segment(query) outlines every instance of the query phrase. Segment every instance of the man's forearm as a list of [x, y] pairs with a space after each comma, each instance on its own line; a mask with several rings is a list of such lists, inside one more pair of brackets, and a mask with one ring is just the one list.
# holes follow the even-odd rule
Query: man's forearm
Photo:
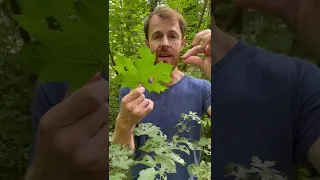
[[131, 151], [134, 151], [135, 147], [134, 141], [134, 137], [133, 133], [134, 127], [125, 127], [120, 124], [117, 117], [115, 127], [114, 134], [112, 138], [112, 144], [117, 144], [126, 145], [126, 143], [129, 147]]

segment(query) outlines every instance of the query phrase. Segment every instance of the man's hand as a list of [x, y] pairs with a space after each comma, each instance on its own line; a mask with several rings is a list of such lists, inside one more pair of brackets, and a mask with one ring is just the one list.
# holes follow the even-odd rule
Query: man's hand
[[[185, 63], [194, 65], [200, 68], [203, 73], [207, 78], [211, 78], [211, 30], [208, 29], [200, 32], [196, 34], [192, 44], [194, 47], [186, 52], [183, 56], [184, 62]], [[205, 56], [204, 60], [196, 55], [200, 53], [201, 53]], [[202, 43], [199, 45], [200, 41]]]
[[132, 128], [137, 124], [149, 113], [153, 110], [154, 104], [150, 99], [145, 98], [144, 91], [145, 93], [145, 88], [141, 86], [140, 86], [125, 96], [124, 96], [122, 100], [119, 114], [116, 122], [118, 126], [121, 126], [121, 128], [131, 129]]
[[137, 124], [149, 113], [153, 110], [154, 104], [150, 99], [145, 98], [144, 91], [145, 93], [145, 88], [141, 87], [138, 87], [122, 98], [122, 100], [119, 114], [116, 121], [114, 134], [111, 142], [115, 144], [128, 145], [131, 151], [133, 151], [135, 147], [134, 146], [134, 141], [133, 130], [136, 125]]
[[108, 151], [109, 145], [108, 134], [109, 106], [106, 102], [108, 95], [108, 82], [100, 78], [94, 77], [96, 81], [86, 85], [82, 88], [74, 92], [60, 103], [49, 110], [42, 118], [39, 125], [38, 140], [35, 158], [30, 170], [27, 174], [27, 180], [40, 180], [44, 179], [49, 180], [65, 180], [69, 179], [86, 180], [101, 180], [107, 178], [109, 165], [108, 156]]

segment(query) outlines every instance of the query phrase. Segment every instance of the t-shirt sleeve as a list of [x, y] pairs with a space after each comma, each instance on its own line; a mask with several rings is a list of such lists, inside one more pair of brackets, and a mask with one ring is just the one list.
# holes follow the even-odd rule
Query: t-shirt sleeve
[[204, 85], [203, 100], [204, 104], [203, 105], [203, 112], [206, 113], [207, 113], [207, 110], [208, 108], [211, 104], [211, 83], [207, 81], [204, 81]]
[[320, 136], [320, 69], [315, 66], [315, 65], [307, 63], [302, 69], [300, 78], [299, 83], [298, 91], [300, 95], [298, 96], [300, 104], [299, 107], [300, 110], [299, 115], [299, 119], [296, 126], [296, 154], [300, 160], [306, 162], [307, 158], [307, 154], [309, 150], [313, 144]]
[[40, 123], [40, 120], [42, 117], [49, 109], [57, 104], [62, 101], [68, 88], [68, 84], [61, 82], [52, 82], [48, 83], [38, 83], [35, 88], [35, 92], [33, 100], [32, 109], [32, 154], [29, 163], [30, 165], [33, 159], [34, 153], [36, 147], [37, 137], [38, 128]]

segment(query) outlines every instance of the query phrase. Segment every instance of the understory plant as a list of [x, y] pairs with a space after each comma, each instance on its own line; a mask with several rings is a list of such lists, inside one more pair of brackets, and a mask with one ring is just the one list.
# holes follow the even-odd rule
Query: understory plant
[[[135, 165], [140, 164], [146, 165], [148, 168], [140, 171], [138, 180], [154, 180], [158, 174], [162, 180], [167, 179], [167, 173], [176, 173], [176, 164], [178, 163], [185, 166], [185, 161], [173, 150], [182, 152], [190, 155], [190, 150], [198, 150], [208, 155], [211, 155], [211, 138], [202, 137], [199, 141], [190, 141], [188, 138], [179, 136], [180, 133], [190, 130], [191, 127], [186, 124], [191, 121], [196, 121], [200, 124], [202, 124], [202, 120], [194, 112], [190, 112], [187, 114], [182, 114], [180, 122], [176, 125], [177, 129], [177, 133], [173, 137], [169, 138], [162, 132], [160, 128], [150, 123], [141, 123], [135, 128], [134, 133], [135, 136], [140, 136], [145, 135], [149, 137], [145, 144], [138, 148], [144, 153], [141, 157], [134, 160], [133, 156], [133, 152], [130, 151], [128, 147], [117, 144], [110, 144], [109, 153], [109, 168], [110, 166], [109, 177], [110, 180], [123, 180], [130, 179], [129, 174], [130, 168]], [[200, 180], [207, 180], [211, 179], [211, 162], [203, 160], [199, 162], [189, 165], [187, 168], [192, 177], [196, 177]], [[110, 134], [109, 140], [111, 141], [112, 132]], [[154, 156], [147, 155], [149, 154], [154, 154]]]

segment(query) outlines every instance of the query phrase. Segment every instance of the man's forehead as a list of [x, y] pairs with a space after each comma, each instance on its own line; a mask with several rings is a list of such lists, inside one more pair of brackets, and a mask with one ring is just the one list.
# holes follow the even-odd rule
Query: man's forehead
[[[157, 15], [153, 15], [155, 16], [152, 16], [149, 22], [149, 29], [151, 33], [153, 33], [165, 31], [174, 31], [179, 32], [180, 30], [179, 22], [176, 20], [166, 18], [162, 18]], [[165, 27], [164, 25], [165, 23]]]

